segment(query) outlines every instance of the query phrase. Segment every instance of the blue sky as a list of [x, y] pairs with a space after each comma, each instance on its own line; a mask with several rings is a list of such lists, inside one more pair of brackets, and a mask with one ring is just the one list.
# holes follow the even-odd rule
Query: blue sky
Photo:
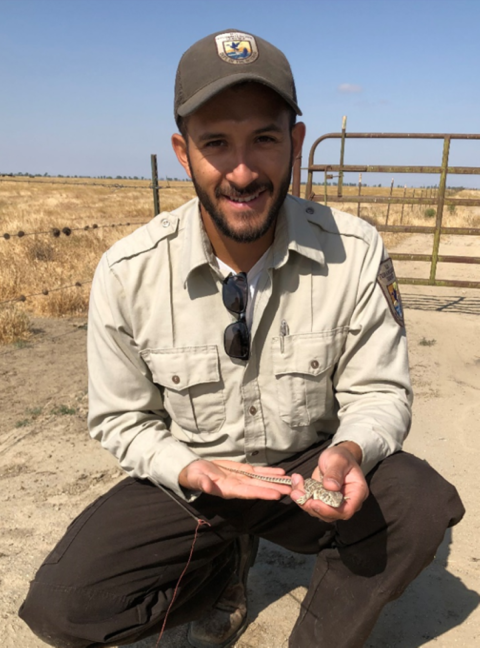
[[[284, 51], [291, 62], [307, 129], [304, 162], [312, 142], [323, 133], [340, 131], [342, 115], [348, 115], [348, 131], [480, 133], [480, 0], [246, 0], [234, 2], [207, 0], [0, 0], [0, 173], [19, 172], [90, 175], [150, 175], [150, 152], [159, 154], [159, 175], [185, 177], [171, 150], [170, 137], [175, 128], [173, 117], [173, 88], [176, 66], [181, 55], [193, 42], [214, 31], [233, 28], [262, 36]], [[440, 164], [442, 143], [347, 141], [347, 163], [396, 164]], [[480, 167], [480, 142], [452, 143], [451, 164]], [[336, 164], [339, 155], [338, 141], [326, 146], [316, 160]], [[480, 187], [480, 178], [451, 176], [448, 183]], [[397, 176], [396, 183], [423, 184], [433, 178]], [[364, 181], [390, 183], [390, 177], [369, 176]]]

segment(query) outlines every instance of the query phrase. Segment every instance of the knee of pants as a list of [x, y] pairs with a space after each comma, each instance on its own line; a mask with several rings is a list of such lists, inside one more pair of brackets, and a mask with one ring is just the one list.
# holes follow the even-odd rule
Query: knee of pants
[[447, 481], [425, 461], [407, 453], [402, 452], [391, 456], [381, 463], [370, 479], [370, 486], [372, 493], [379, 503], [388, 524], [398, 522], [411, 529], [412, 535], [419, 536], [420, 529], [433, 536], [440, 535], [440, 542], [446, 529], [458, 523], [464, 515], [464, 508], [455, 487]]
[[26, 598], [19, 610], [18, 615], [29, 627], [34, 634], [47, 644], [59, 648], [86, 648], [90, 642], [72, 636], [64, 626], [64, 617], [66, 604], [69, 598], [69, 592], [56, 589], [37, 581], [32, 581]]
[[[130, 643], [153, 624], [163, 621], [180, 575], [178, 569], [173, 566], [173, 577], [168, 576], [164, 583], [141, 590], [137, 582], [128, 587], [111, 587], [107, 589], [100, 584], [92, 586], [61, 585], [48, 571], [43, 571], [45, 564], [40, 569], [19, 612], [19, 616], [42, 641], [56, 648], [89, 648], [94, 645], [113, 645]], [[182, 576], [182, 587], [177, 596], [170, 619], [180, 619], [182, 623], [192, 620], [216, 601], [234, 568], [236, 554], [231, 543], [223, 552], [208, 561], [201, 559], [199, 566]]]
[[432, 537], [433, 543], [441, 541], [446, 529], [460, 521], [464, 513], [464, 509], [455, 487], [450, 484], [426, 462], [404, 452], [399, 452], [382, 461], [367, 477], [370, 489], [370, 495], [364, 503], [362, 509], [349, 520], [337, 523], [337, 528], [344, 543], [350, 545], [368, 538], [383, 531], [393, 534], [400, 529], [406, 540], [411, 536], [411, 542], [422, 542], [421, 538]]
[[19, 616], [42, 641], [56, 648], [86, 648], [94, 644], [103, 643], [110, 645], [122, 639], [123, 635], [129, 636], [135, 627], [140, 627], [147, 622], [146, 611], [152, 603], [143, 598], [140, 605], [134, 597], [118, 596], [111, 592], [99, 590], [93, 591], [89, 588], [61, 587], [33, 580], [28, 594], [19, 611]]
[[455, 488], [424, 461], [406, 453], [398, 453], [381, 462], [368, 476], [370, 494], [363, 506], [350, 520], [338, 522], [336, 542], [344, 563], [354, 572], [369, 576], [382, 573], [387, 567], [388, 561], [395, 557], [401, 569], [406, 569], [406, 565], [412, 563], [411, 573], [416, 573], [431, 561], [443, 539], [446, 529], [460, 521], [464, 510]]

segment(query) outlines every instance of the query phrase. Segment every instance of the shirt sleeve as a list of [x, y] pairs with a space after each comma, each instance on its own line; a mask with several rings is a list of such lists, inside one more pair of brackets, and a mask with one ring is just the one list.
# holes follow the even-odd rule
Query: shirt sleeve
[[345, 348], [339, 361], [333, 378], [339, 409], [339, 427], [332, 440], [332, 446], [347, 440], [357, 442], [363, 452], [362, 469], [365, 475], [380, 461], [400, 449], [411, 425], [411, 406], [413, 398], [409, 374], [407, 340], [402, 316], [400, 295], [396, 283], [381, 286], [380, 272], [388, 256], [379, 233], [374, 230], [372, 242], [367, 251], [358, 283], [357, 296], [349, 327]]
[[149, 370], [140, 355], [133, 334], [125, 302], [125, 296], [121, 283], [110, 267], [104, 254], [96, 271], [91, 291], [88, 326], [89, 426], [90, 434], [118, 459], [120, 465], [130, 476], [149, 480], [158, 485], [166, 486], [183, 499], [195, 499], [195, 494], [184, 491], [178, 484], [178, 476], [182, 469], [200, 457], [172, 436], [168, 428], [168, 416], [164, 409], [161, 389], [153, 381]]

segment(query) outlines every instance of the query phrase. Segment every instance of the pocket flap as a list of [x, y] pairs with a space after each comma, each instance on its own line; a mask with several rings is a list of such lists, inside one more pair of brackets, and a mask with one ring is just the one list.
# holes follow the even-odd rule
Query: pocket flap
[[197, 384], [220, 382], [218, 351], [216, 346], [202, 346], [200, 347], [170, 348], [164, 349], [148, 349], [141, 351], [141, 355], [151, 371], [155, 383], [176, 391], [181, 391]]
[[273, 366], [275, 375], [295, 373], [318, 376], [336, 363], [340, 356], [348, 330], [347, 326], [335, 329], [319, 333], [315, 333], [286, 336], [282, 338], [278, 337], [273, 338], [272, 345]]

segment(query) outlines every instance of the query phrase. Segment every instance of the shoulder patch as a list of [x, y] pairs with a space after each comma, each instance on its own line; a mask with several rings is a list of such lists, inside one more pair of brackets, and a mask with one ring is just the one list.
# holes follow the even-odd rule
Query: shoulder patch
[[391, 312], [395, 320], [401, 327], [405, 327], [403, 309], [398, 282], [395, 273], [392, 260], [388, 258], [380, 263], [377, 279], [381, 289], [385, 296]]

